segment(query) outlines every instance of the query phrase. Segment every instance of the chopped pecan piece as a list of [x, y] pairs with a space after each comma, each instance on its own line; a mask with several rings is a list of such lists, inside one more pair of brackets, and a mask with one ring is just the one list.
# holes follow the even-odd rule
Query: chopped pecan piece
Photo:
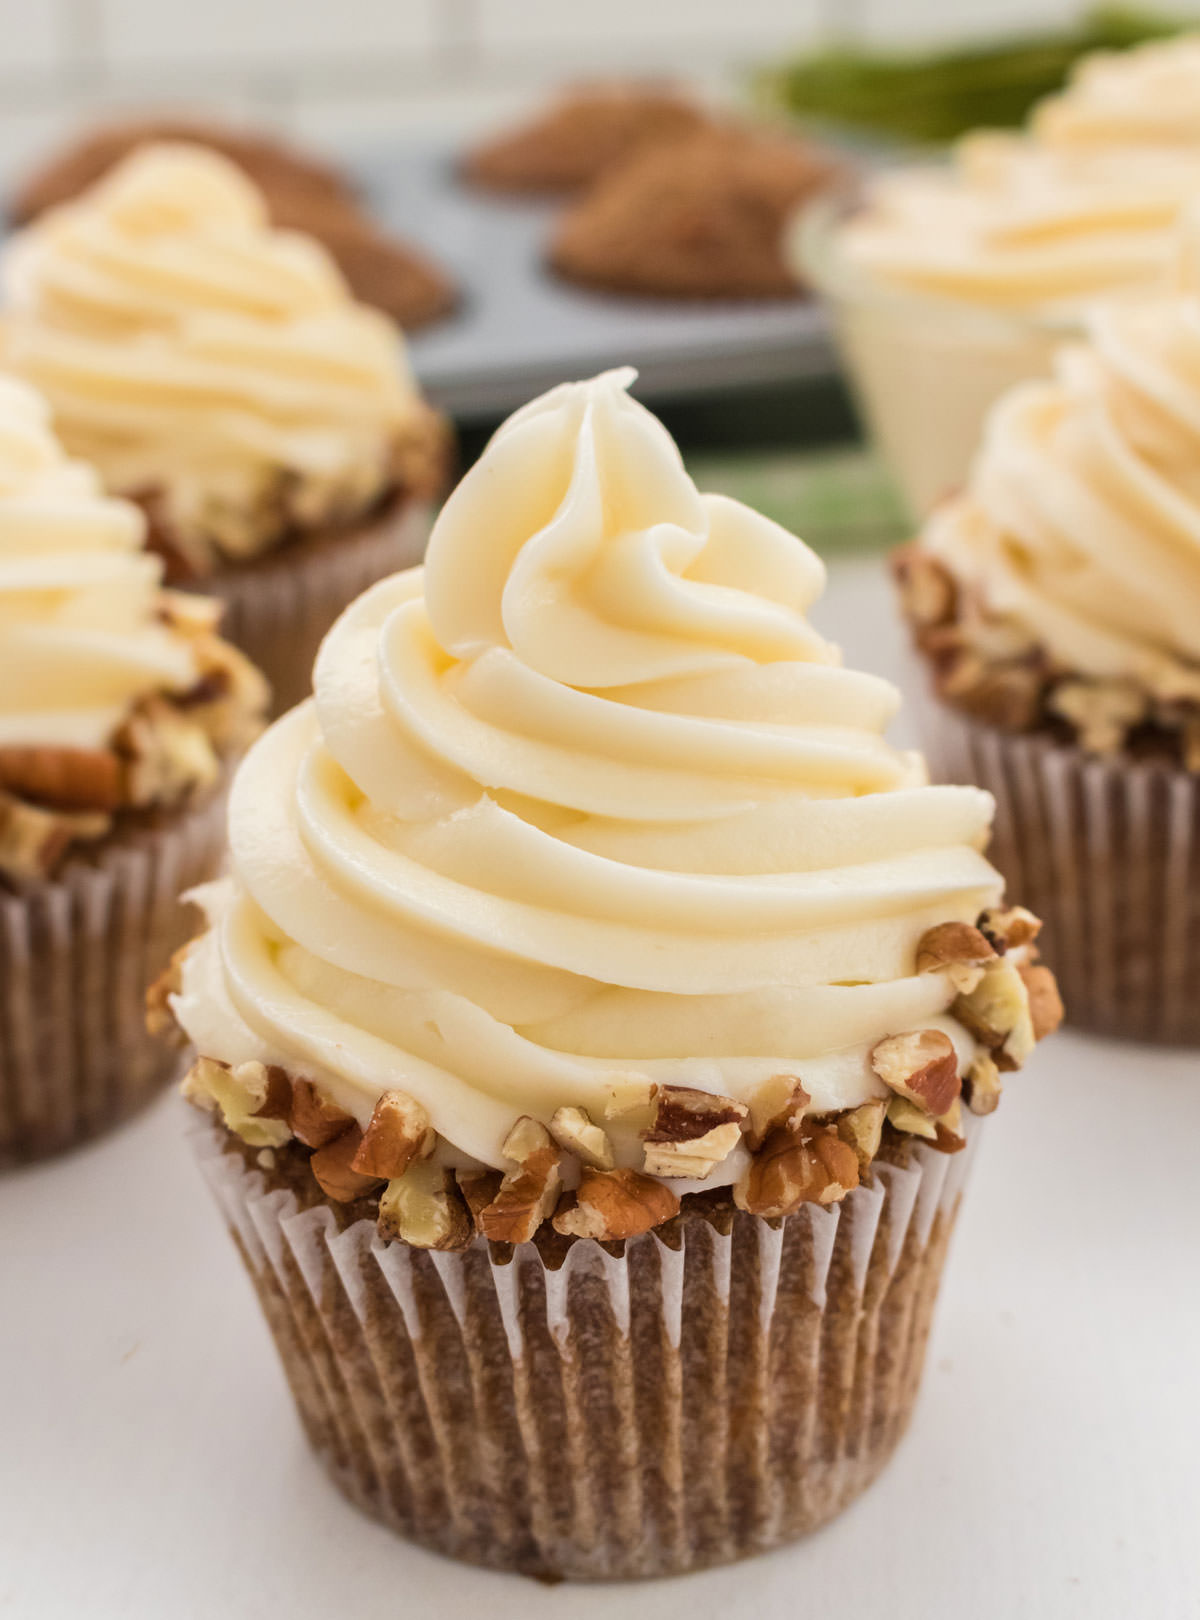
[[148, 1033], [156, 1037], [161, 1037], [179, 1046], [186, 1045], [186, 1038], [176, 1022], [170, 1009], [169, 998], [182, 990], [182, 964], [190, 947], [190, 942], [174, 952], [167, 967], [145, 992], [145, 1022]]
[[857, 1152], [829, 1129], [820, 1129], [799, 1138], [784, 1127], [773, 1130], [733, 1188], [736, 1207], [764, 1219], [790, 1215], [806, 1201], [827, 1205], [838, 1201], [860, 1183]]
[[659, 1088], [642, 1075], [616, 1073], [608, 1077], [606, 1088], [607, 1093], [603, 1108], [603, 1115], [606, 1120], [619, 1122], [626, 1127], [638, 1129], [648, 1127], [653, 1117], [655, 1099]]
[[783, 1127], [797, 1133], [800, 1129], [805, 1110], [811, 1099], [798, 1077], [782, 1073], [769, 1078], [756, 1090], [749, 1104], [749, 1116], [745, 1130], [747, 1146], [753, 1151], [757, 1151], [774, 1128]]
[[528, 1116], [522, 1116], [513, 1127], [503, 1146], [503, 1154], [519, 1168], [505, 1175], [494, 1199], [478, 1214], [478, 1226], [490, 1241], [514, 1243], [529, 1241], [542, 1223], [553, 1211], [561, 1188], [560, 1151], [543, 1124]]
[[895, 1095], [887, 1102], [887, 1120], [896, 1130], [933, 1141], [937, 1139], [938, 1126], [936, 1120], [917, 1104], [900, 1095]]
[[350, 1202], [369, 1193], [379, 1186], [379, 1178], [362, 1175], [353, 1169], [353, 1161], [362, 1140], [362, 1130], [353, 1122], [341, 1134], [313, 1153], [309, 1161], [312, 1172], [323, 1192], [336, 1202]]
[[658, 1091], [653, 1124], [642, 1135], [645, 1146], [644, 1169], [654, 1176], [704, 1179], [726, 1157], [740, 1139], [742, 1123], [748, 1112], [745, 1105], [728, 1098], [691, 1087], [668, 1085]]
[[1032, 728], [1041, 716], [1045, 681], [1041, 670], [1034, 661], [992, 665], [972, 652], [965, 652], [942, 667], [937, 682], [940, 694], [986, 723], [1006, 731], [1023, 732]]
[[678, 1197], [658, 1180], [632, 1169], [598, 1169], [584, 1168], [577, 1192], [565, 1196], [553, 1218], [553, 1226], [560, 1234], [604, 1241], [615, 1241], [633, 1237], [650, 1230], [677, 1214], [681, 1205]]
[[893, 554], [892, 569], [906, 617], [919, 629], [948, 623], [955, 614], [957, 591], [953, 578], [939, 562], [914, 543], [903, 547]]
[[837, 1116], [833, 1122], [839, 1138], [853, 1149], [858, 1161], [860, 1174], [865, 1173], [878, 1153], [887, 1104], [884, 1099], [874, 1099]]
[[983, 912], [977, 920], [977, 927], [993, 947], [998, 955], [1003, 955], [1010, 949], [1014, 950], [1031, 943], [1036, 939], [1042, 928], [1042, 921], [1023, 906], [989, 908]]
[[1007, 957], [1003, 957], [987, 968], [979, 984], [967, 995], [960, 995], [953, 1004], [953, 1014], [991, 1053], [998, 1068], [1003, 1072], [1020, 1068], [1033, 1049], [1035, 1040], [1028, 993], [1018, 967]]
[[466, 1203], [476, 1230], [479, 1230], [479, 1218], [482, 1212], [495, 1199], [504, 1179], [500, 1171], [489, 1169], [461, 1170], [456, 1172], [457, 1185]]
[[935, 1135], [931, 1144], [937, 1151], [945, 1153], [957, 1153], [966, 1147], [966, 1140], [962, 1130], [962, 1108], [961, 1099], [956, 1099], [950, 1110], [946, 1114], [934, 1121], [935, 1127]]
[[439, 1250], [456, 1250], [464, 1248], [471, 1242], [474, 1232], [471, 1215], [457, 1185], [453, 1172], [426, 1159], [414, 1159], [400, 1176], [390, 1179], [380, 1196], [377, 1228], [384, 1241], [400, 1240], [415, 1248]]
[[300, 1078], [292, 1082], [291, 1124], [293, 1133], [302, 1144], [312, 1149], [322, 1149], [344, 1134], [355, 1122], [352, 1116], [322, 1094], [313, 1082]]
[[873, 1048], [870, 1061], [874, 1071], [892, 1091], [914, 1103], [934, 1117], [944, 1114], [959, 1094], [961, 1087], [957, 1057], [953, 1044], [942, 1030], [928, 1028], [887, 1037]]
[[51, 876], [73, 842], [101, 838], [110, 829], [111, 819], [106, 812], [70, 812], [38, 808], [0, 789], [0, 875], [21, 882], [35, 881]]
[[389, 1180], [402, 1176], [413, 1161], [426, 1158], [433, 1152], [436, 1136], [424, 1106], [401, 1090], [389, 1090], [382, 1094], [376, 1104], [352, 1167], [360, 1173]]
[[1017, 966], [1027, 993], [1034, 1040], [1039, 1041], [1058, 1029], [1064, 1017], [1064, 1007], [1053, 972], [1045, 965], [1021, 961]]
[[250, 1061], [233, 1068], [219, 1061], [201, 1057], [197, 1059], [185, 1077], [182, 1088], [185, 1098], [201, 1108], [219, 1112], [226, 1127], [252, 1147], [274, 1147], [282, 1145], [292, 1135], [288, 1121], [269, 1111], [279, 1095], [272, 1083], [272, 1073], [262, 1062]]
[[999, 1103], [1002, 1092], [996, 1063], [988, 1052], [980, 1051], [969, 1066], [964, 1082], [964, 1092], [969, 1110], [976, 1115], [985, 1115], [994, 1112]]
[[0, 745], [0, 788], [43, 807], [69, 811], [89, 811], [112, 812], [122, 805], [120, 760], [110, 749], [86, 749], [61, 746], [28, 746]]
[[123, 800], [137, 806], [175, 802], [193, 788], [213, 786], [219, 778], [221, 766], [212, 741], [198, 723], [164, 698], [152, 698], [143, 703], [124, 723], [113, 742], [122, 763]]
[[612, 1144], [606, 1132], [594, 1123], [588, 1113], [581, 1108], [563, 1106], [556, 1111], [550, 1123], [550, 1133], [559, 1146], [575, 1155], [583, 1165], [598, 1170], [611, 1170], [615, 1162]]
[[963, 922], [947, 922], [929, 929], [918, 943], [916, 965], [918, 974], [945, 973], [956, 992], [965, 993], [974, 988], [982, 976], [984, 965], [996, 955], [994, 948], [979, 929]]
[[1128, 733], [1144, 719], [1148, 706], [1148, 695], [1132, 682], [1117, 680], [1067, 681], [1056, 686], [1050, 696], [1049, 706], [1075, 729], [1080, 745], [1085, 751], [1100, 754], [1111, 754], [1120, 750]]

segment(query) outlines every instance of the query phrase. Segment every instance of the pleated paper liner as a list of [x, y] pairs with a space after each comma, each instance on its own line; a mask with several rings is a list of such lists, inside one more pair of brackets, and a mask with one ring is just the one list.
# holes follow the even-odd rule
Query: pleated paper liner
[[311, 695], [313, 665], [322, 639], [342, 611], [375, 581], [421, 562], [433, 519], [430, 503], [402, 496], [366, 523], [316, 533], [196, 583], [198, 589], [225, 602], [220, 633], [240, 648], [265, 674], [272, 687], [272, 714], [278, 715]]
[[137, 1111], [175, 1076], [180, 1058], [161, 1039], [153, 1040], [145, 1029], [145, 991], [194, 929], [194, 918], [178, 898], [185, 889], [217, 875], [223, 852], [225, 795], [223, 790], [194, 805], [156, 817], [156, 824], [126, 827], [93, 850], [72, 854], [58, 876], [18, 894], [0, 890], [0, 1169], [51, 1155], [95, 1137]]
[[685, 1214], [665, 1229], [614, 1247], [583, 1241], [491, 1249], [480, 1239], [463, 1253], [432, 1253], [379, 1242], [374, 1224], [324, 1200], [309, 1180], [257, 1168], [255, 1157], [218, 1125], [207, 1122], [194, 1133], [202, 1162], [261, 1300], [309, 1441], [350, 1501], [406, 1537], [453, 1558], [542, 1578], [610, 1579], [670, 1575], [743, 1558], [787, 1543], [833, 1518], [865, 1489], [884, 1466], [908, 1424], [918, 1391], [933, 1306], [971, 1150], [950, 1157], [917, 1144], [904, 1164], [877, 1163], [870, 1182], [830, 1209], [809, 1205], [784, 1221], [771, 1223], [733, 1211]]
[[987, 726], [925, 694], [923, 680], [919, 709], [925, 750], [935, 781], [975, 783], [996, 798], [995, 832], [988, 856], [1006, 878], [1009, 896], [1044, 919], [1041, 950], [1057, 977], [1069, 1022], [1098, 1033], [1159, 1043], [1200, 1044], [1200, 776], [1162, 762], [1091, 756], [1048, 735], [1009, 733]]

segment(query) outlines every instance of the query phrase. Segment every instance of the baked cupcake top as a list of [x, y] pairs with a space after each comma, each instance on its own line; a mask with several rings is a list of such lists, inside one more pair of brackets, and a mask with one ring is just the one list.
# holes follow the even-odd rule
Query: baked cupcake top
[[429, 414], [417, 395], [397, 328], [378, 312], [354, 302], [328, 253], [311, 238], [269, 227], [264, 199], [247, 177], [217, 153], [183, 144], [142, 147], [79, 199], [49, 212], [15, 238], [2, 261], [7, 310], [2, 329], [5, 361], [47, 394], [66, 449], [96, 465], [108, 490], [145, 500], [165, 549], [194, 573], [261, 552], [295, 532], [350, 520], [370, 510], [397, 482], [398, 462], [414, 433], [429, 432]]
[[[559, 387], [510, 418], [442, 511], [423, 567], [379, 583], [335, 624], [316, 663], [314, 700], [273, 725], [238, 772], [229, 816], [234, 877], [203, 893], [211, 928], [188, 952], [174, 981], [174, 1012], [201, 1055], [188, 1089], [254, 1144], [307, 1143], [320, 1184], [336, 1198], [379, 1189], [385, 1230], [421, 1242], [408, 1191], [458, 1199], [444, 1177], [507, 1174], [479, 1208], [489, 1238], [526, 1238], [550, 1215], [563, 1233], [628, 1236], [676, 1213], [679, 1194], [736, 1183], [735, 1197], [756, 1213], [784, 1213], [803, 1197], [840, 1198], [878, 1145], [886, 1109], [895, 1128], [958, 1146], [961, 1076], [981, 1110], [995, 1101], [996, 1067], [1019, 1064], [1035, 1038], [1023, 963], [1035, 924], [997, 909], [1002, 883], [982, 854], [993, 805], [983, 791], [927, 785], [922, 761], [883, 740], [899, 697], [885, 681], [847, 669], [806, 617], [825, 577], [820, 560], [792, 535], [730, 498], [697, 493], [666, 430], [626, 393], [632, 372]], [[781, 1193], [770, 1164], [794, 1147], [803, 1165]]]
[[105, 835], [119, 811], [172, 804], [217, 780], [223, 755], [247, 742], [265, 707], [265, 685], [242, 657], [215, 636], [216, 604], [161, 591], [162, 562], [144, 549], [146, 521], [136, 505], [104, 496], [93, 470], [67, 458], [51, 432], [47, 404], [22, 382], [0, 376], [0, 884], [48, 875], [73, 843]]
[[581, 190], [634, 156], [664, 141], [674, 140], [705, 127], [708, 115], [688, 97], [668, 86], [633, 82], [584, 84], [566, 91], [553, 104], [523, 125], [492, 138], [468, 152], [463, 164], [464, 176], [472, 183], [495, 191], [530, 194], [557, 194]]
[[830, 156], [817, 148], [776, 134], [714, 123], [696, 133], [646, 149], [601, 179], [559, 222], [548, 253], [552, 266], [566, 278], [612, 291], [679, 298], [776, 298], [797, 296], [802, 289], [784, 257], [785, 225], [799, 203], [833, 181], [836, 171]]
[[1087, 748], [1107, 752], [1133, 741], [1164, 746], [1200, 769], [1200, 216], [1191, 214], [1179, 253], [1178, 285], [1172, 293], [1110, 302], [1092, 312], [1087, 343], [1063, 350], [1053, 379], [1014, 388], [993, 410], [967, 492], [934, 512], [916, 552], [901, 560], [909, 574], [931, 563], [944, 571], [940, 608], [923, 629], [937, 658], [943, 691], [986, 717], [1019, 728], [1050, 722], [1071, 726]]
[[842, 229], [843, 249], [850, 264], [901, 287], [922, 293], [959, 298], [1000, 309], [1076, 312], [1081, 301], [1100, 291], [1164, 283], [1170, 270], [1170, 228], [1200, 182], [1200, 122], [1194, 90], [1200, 76], [1200, 40], [1188, 38], [1085, 59], [1064, 92], [1039, 105], [1023, 134], [980, 132], [958, 142], [948, 168], [901, 168], [872, 182], [862, 211]]

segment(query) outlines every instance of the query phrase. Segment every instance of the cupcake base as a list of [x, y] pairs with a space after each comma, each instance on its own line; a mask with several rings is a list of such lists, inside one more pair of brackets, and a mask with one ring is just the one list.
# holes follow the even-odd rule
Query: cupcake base
[[377, 580], [421, 561], [432, 523], [433, 507], [426, 501], [402, 494], [365, 522], [338, 529], [330, 529], [288, 542], [277, 550], [198, 581], [195, 588], [224, 602], [221, 634], [241, 649], [263, 672], [272, 688], [272, 716], [284, 712], [311, 695], [313, 665], [323, 636], [346, 607]]
[[831, 1210], [809, 1205], [778, 1223], [694, 1205], [668, 1226], [621, 1246], [563, 1240], [439, 1253], [380, 1243], [372, 1220], [324, 1200], [308, 1178], [259, 1168], [252, 1152], [211, 1122], [195, 1133], [200, 1156], [261, 1300], [310, 1443], [350, 1501], [407, 1538], [454, 1559], [544, 1579], [615, 1579], [678, 1574], [764, 1552], [804, 1535], [838, 1514], [875, 1479], [907, 1427], [919, 1386], [931, 1316], [970, 1152], [948, 1156], [914, 1145], [905, 1164], [875, 1163], [872, 1180]]
[[975, 783], [996, 797], [994, 834], [988, 853], [1014, 895], [1044, 920], [1039, 946], [1056, 975], [1069, 1023], [1101, 1034], [1161, 1043], [1200, 1044], [1200, 776], [1163, 762], [1093, 757], [1048, 735], [1003, 733], [924, 695], [920, 707], [924, 747], [934, 780]]
[[145, 1024], [145, 991], [195, 929], [179, 894], [219, 872], [224, 841], [225, 795], [222, 790], [189, 807], [120, 829], [95, 848], [72, 855], [57, 876], [16, 894], [0, 891], [0, 1170], [26, 1163], [69, 1149], [103, 1133], [144, 1106], [176, 1075], [179, 1053], [148, 1034]]

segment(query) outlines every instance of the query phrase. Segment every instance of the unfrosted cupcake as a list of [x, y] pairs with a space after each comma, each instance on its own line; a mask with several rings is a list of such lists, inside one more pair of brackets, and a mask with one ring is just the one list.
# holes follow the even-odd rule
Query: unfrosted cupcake
[[143, 1027], [143, 994], [185, 936], [180, 891], [218, 871], [222, 850], [224, 779], [230, 762], [258, 728], [266, 702], [265, 682], [215, 632], [218, 604], [160, 590], [161, 561], [144, 551], [145, 521], [138, 507], [104, 496], [91, 470], [66, 458], [49, 430], [46, 405], [23, 384], [0, 376], [0, 1167], [23, 1162], [95, 1135], [141, 1104], [169, 1077], [173, 1063]]
[[312, 1444], [350, 1498], [406, 1535], [453, 1556], [534, 1575], [602, 1578], [670, 1574], [763, 1551], [825, 1522], [872, 1481], [907, 1425], [974, 1127], [1058, 1013], [1053, 976], [1036, 962], [1036, 919], [1001, 905], [1001, 881], [984, 856], [992, 801], [976, 788], [928, 787], [921, 762], [882, 739], [898, 695], [884, 680], [847, 670], [806, 619], [824, 569], [795, 537], [731, 499], [697, 494], [665, 429], [626, 395], [630, 372], [557, 388], [510, 419], [442, 511], [425, 566], [376, 585], [333, 628], [315, 668], [315, 697], [272, 727], [239, 771], [230, 810], [233, 876], [202, 894], [210, 924], [169, 981], [175, 1015], [200, 1054], [185, 1089], [215, 1117], [197, 1139], [267, 1314]]
[[1065, 91], [1040, 103], [1021, 133], [982, 131], [957, 142], [949, 164], [895, 167], [874, 177], [848, 212], [832, 207], [802, 223], [796, 242], [806, 268], [827, 298], [868, 419], [891, 463], [916, 518], [963, 485], [987, 409], [1005, 389], [1022, 380], [1049, 374], [1055, 349], [1067, 336], [1078, 336], [1086, 302], [1097, 295], [1164, 286], [1170, 275], [1172, 229], [1200, 178], [1199, 39], [1194, 36], [1091, 57], [1080, 63]]
[[374, 579], [420, 557], [430, 518], [426, 502], [443, 481], [447, 452], [446, 425], [419, 399], [397, 328], [378, 312], [353, 302], [336, 267], [320, 244], [297, 233], [270, 229], [262, 195], [232, 163], [199, 146], [165, 145], [140, 149], [77, 201], [52, 210], [13, 240], [2, 266], [7, 301], [2, 343], [5, 362], [46, 393], [64, 446], [97, 467], [108, 490], [138, 500], [150, 516], [153, 544], [167, 560], [169, 582], [202, 587], [227, 604], [226, 632], [268, 675], [279, 710], [303, 697], [320, 637], [343, 607]]
[[967, 494], [939, 509], [898, 563], [905, 604], [934, 680], [927, 746], [939, 775], [990, 787], [998, 801], [995, 860], [1045, 918], [1052, 954], [1072, 1018], [1097, 1030], [1151, 1039], [1200, 1042], [1200, 526], [1200, 219], [1190, 218], [1175, 292], [1101, 307], [1091, 319], [1088, 342], [1062, 352], [1054, 380], [1014, 389], [993, 410]]

